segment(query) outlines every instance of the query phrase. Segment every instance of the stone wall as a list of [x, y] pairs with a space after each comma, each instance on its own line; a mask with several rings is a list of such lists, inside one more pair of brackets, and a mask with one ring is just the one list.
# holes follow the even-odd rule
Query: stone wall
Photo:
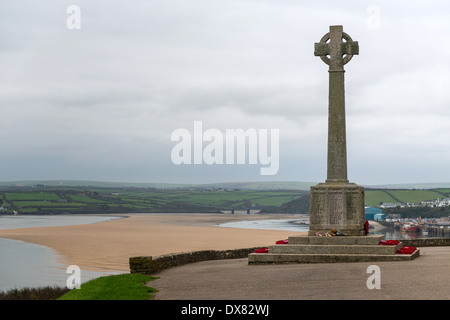
[[405, 246], [424, 247], [445, 246], [450, 246], [450, 238], [430, 238], [426, 239], [406, 239], [398, 240]]
[[132, 273], [153, 274], [165, 269], [190, 263], [202, 261], [213, 260], [247, 258], [249, 254], [262, 247], [255, 247], [253, 248], [249, 248], [225, 250], [206, 250], [172, 254], [159, 256], [155, 257], [149, 256], [133, 257], [129, 258], [130, 272]]

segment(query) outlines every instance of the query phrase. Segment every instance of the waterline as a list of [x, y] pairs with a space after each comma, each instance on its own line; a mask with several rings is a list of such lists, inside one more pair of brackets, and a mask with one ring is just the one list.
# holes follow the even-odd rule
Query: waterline
[[221, 227], [237, 228], [250, 229], [273, 230], [307, 232], [309, 229], [308, 219], [274, 219], [272, 220], [261, 220], [241, 221], [224, 223], [219, 225]]
[[[66, 273], [68, 265], [63, 263], [64, 258], [49, 247], [17, 240], [8, 239], [0, 237], [0, 291], [5, 291], [16, 288], [52, 286], [65, 287], [67, 279], [71, 274]], [[33, 216], [0, 216], [0, 229], [9, 229], [42, 227], [75, 225], [97, 223], [117, 219], [122, 217], [94, 215], [49, 215]], [[100, 272], [81, 269], [81, 283], [103, 276], [113, 274], [124, 273], [112, 270], [107, 270]]]
[[87, 224], [109, 221], [110, 220], [124, 218], [124, 217], [94, 215], [77, 215], [73, 214], [71, 215], [18, 215], [14, 216], [10, 215], [0, 215], [0, 230], [10, 229], [27, 228], [44, 227], [63, 226]]

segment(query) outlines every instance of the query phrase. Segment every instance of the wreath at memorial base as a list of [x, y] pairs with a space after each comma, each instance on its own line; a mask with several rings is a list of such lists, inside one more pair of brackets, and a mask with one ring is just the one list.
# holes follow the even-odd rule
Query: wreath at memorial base
[[395, 252], [398, 254], [412, 254], [418, 249], [415, 247], [411, 247], [405, 246]]
[[[404, 246], [395, 252], [398, 254], [413, 254], [417, 249], [416, 247]], [[397, 240], [382, 240], [378, 243], [381, 245], [385, 245], [394, 246], [399, 244], [400, 242]]]
[[364, 224], [365, 235], [368, 235], [369, 233], [369, 223], [367, 219]]
[[391, 246], [394, 245], [398, 245], [400, 242], [397, 240], [380, 240], [379, 244], [382, 245], [387, 245]]
[[[260, 248], [255, 250], [254, 253], [268, 253], [268, 247], [263, 247], [265, 248]], [[288, 239], [283, 239], [285, 240], [280, 240], [276, 241], [276, 244], [288, 244]]]

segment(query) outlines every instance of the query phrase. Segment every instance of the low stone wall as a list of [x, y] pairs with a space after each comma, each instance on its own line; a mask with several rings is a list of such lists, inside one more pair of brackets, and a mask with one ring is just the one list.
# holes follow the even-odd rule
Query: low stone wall
[[262, 247], [255, 247], [253, 248], [236, 249], [226, 250], [207, 250], [165, 255], [155, 257], [149, 256], [133, 257], [129, 258], [130, 273], [153, 274], [165, 269], [190, 263], [202, 261], [213, 260], [247, 258], [249, 254]]
[[450, 238], [426, 238], [422, 239], [406, 239], [398, 240], [405, 246], [424, 247], [445, 246], [450, 246]]

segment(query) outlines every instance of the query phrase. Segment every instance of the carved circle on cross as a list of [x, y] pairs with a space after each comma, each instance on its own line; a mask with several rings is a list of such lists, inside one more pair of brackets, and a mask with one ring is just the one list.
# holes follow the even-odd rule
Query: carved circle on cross
[[[343, 61], [343, 65], [347, 64], [352, 58], [353, 56], [353, 54], [344, 54]], [[325, 44], [326, 43], [330, 40], [330, 32], [329, 32], [323, 36], [320, 41], [320, 42]], [[348, 42], [353, 41], [352, 39], [347, 33], [343, 32], [342, 33], [342, 40], [345, 40], [343, 41]], [[328, 65], [330, 65], [330, 58], [326, 55], [320, 56], [320, 58]]]

